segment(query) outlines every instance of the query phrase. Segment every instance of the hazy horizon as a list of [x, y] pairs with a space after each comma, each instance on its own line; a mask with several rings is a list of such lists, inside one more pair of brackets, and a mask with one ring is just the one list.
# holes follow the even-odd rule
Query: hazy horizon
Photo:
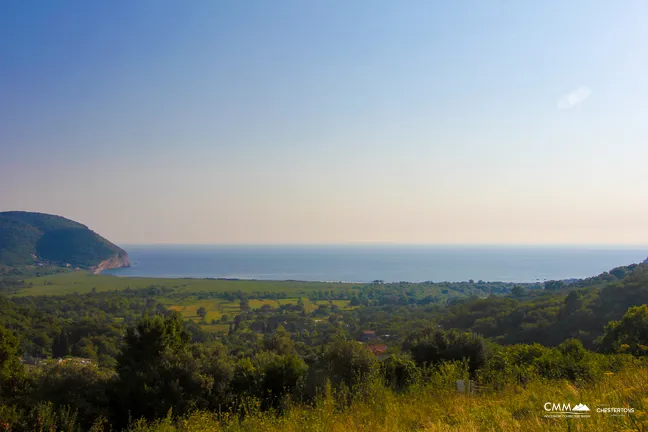
[[648, 244], [635, 244], [631, 243], [619, 244], [574, 243], [394, 243], [381, 243], [377, 242], [355, 243], [348, 242], [346, 243], [169, 243], [120, 243], [125, 246], [315, 246], [396, 246], [429, 247], [486, 247], [490, 248], [525, 247], [541, 248], [564, 247], [617, 247], [622, 246], [634, 249], [648, 248]]
[[648, 200], [644, 161], [648, 159], [648, 49], [648, 3], [637, 0], [618, 3], [595, 1], [514, 2], [503, 0], [444, 3], [417, 1], [404, 5], [387, 2], [210, 2], [88, 2], [76, 0], [47, 3], [30, 0], [0, 3], [0, 209], [56, 213], [82, 223], [117, 244], [311, 244], [648, 245]]
[[355, 246], [360, 247], [409, 247], [434, 248], [516, 248], [523, 249], [525, 248], [536, 249], [544, 248], [549, 249], [554, 248], [558, 249], [563, 248], [581, 248], [622, 249], [635, 250], [648, 249], [648, 244], [634, 244], [630, 243], [622, 244], [609, 244], [583, 243], [579, 244], [571, 243], [556, 244], [546, 243], [495, 243], [489, 244], [467, 243], [453, 243], [449, 244], [433, 243], [380, 243], [376, 242], [356, 243], [165, 243], [161, 242], [143, 243], [122, 243], [119, 244], [120, 247], [149, 247], [162, 246], [185, 247], [302, 247], [351, 247]]

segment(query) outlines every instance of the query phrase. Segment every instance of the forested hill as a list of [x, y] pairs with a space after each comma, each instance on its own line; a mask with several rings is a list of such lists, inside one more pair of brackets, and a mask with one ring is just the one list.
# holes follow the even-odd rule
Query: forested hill
[[15, 211], [0, 212], [0, 266], [18, 266], [45, 263], [59, 265], [64, 265], [68, 264], [73, 267], [95, 268], [107, 260], [113, 260], [112, 266], [128, 265], [128, 256], [125, 251], [102, 237], [84, 225], [60, 216], [40, 213]]

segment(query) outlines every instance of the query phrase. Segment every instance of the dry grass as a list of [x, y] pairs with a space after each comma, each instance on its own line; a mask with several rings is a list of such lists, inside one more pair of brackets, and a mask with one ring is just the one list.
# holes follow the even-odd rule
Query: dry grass
[[[233, 416], [222, 416], [219, 420], [212, 413], [196, 413], [178, 422], [167, 419], [150, 426], [143, 422], [131, 430], [142, 432], [201, 431], [254, 432], [296, 432], [301, 431], [324, 432], [368, 431], [375, 432], [422, 431], [430, 432], [461, 431], [588, 431], [644, 431], [648, 429], [648, 371], [642, 368], [607, 376], [598, 383], [576, 386], [567, 382], [534, 382], [526, 387], [512, 386], [498, 392], [480, 395], [457, 394], [452, 385], [455, 377], [449, 375], [443, 380], [405, 394], [397, 394], [381, 386], [373, 386], [369, 395], [343, 409], [338, 409], [335, 398], [329, 390], [317, 403], [315, 407], [297, 406], [290, 408], [282, 415], [259, 411], [253, 407], [243, 421]], [[578, 404], [582, 402], [591, 408], [590, 418], [546, 419], [547, 412], [542, 408], [545, 402]], [[616, 417], [609, 414], [597, 413], [596, 408], [603, 405], [635, 408], [635, 413]]]

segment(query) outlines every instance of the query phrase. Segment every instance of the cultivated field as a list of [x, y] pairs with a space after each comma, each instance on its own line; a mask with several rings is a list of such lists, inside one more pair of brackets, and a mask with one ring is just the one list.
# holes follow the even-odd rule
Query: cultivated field
[[78, 271], [27, 279], [33, 286], [21, 291], [17, 295], [61, 295], [77, 293], [87, 293], [93, 290], [100, 291], [105, 291], [146, 288], [152, 286], [173, 288], [179, 291], [195, 293], [203, 291], [214, 292], [232, 292], [241, 291], [247, 293], [288, 293], [296, 297], [305, 296], [312, 291], [323, 290], [342, 290], [351, 289], [355, 284], [345, 283], [287, 281], [235, 280], [209, 279], [198, 279], [184, 278], [180, 279], [164, 278], [124, 278], [108, 275], [96, 275], [83, 271]]
[[[266, 305], [274, 309], [287, 304], [297, 304], [300, 298], [307, 314], [313, 311], [320, 305], [334, 305], [342, 309], [349, 308], [349, 300], [311, 300], [306, 296], [317, 291], [345, 291], [353, 289], [354, 284], [340, 283], [285, 281], [232, 280], [207, 279], [125, 278], [106, 275], [95, 275], [88, 272], [77, 271], [26, 279], [28, 287], [19, 291], [16, 296], [64, 295], [132, 289], [142, 289], [152, 287], [172, 289], [168, 293], [154, 296], [157, 300], [168, 308], [179, 312], [188, 320], [201, 324], [204, 330], [211, 332], [226, 332], [229, 328], [228, 322], [241, 312], [240, 300], [228, 300], [216, 297], [204, 298], [206, 293], [231, 293], [242, 292], [253, 298], [249, 300], [250, 309], [257, 309]], [[207, 313], [203, 321], [197, 312], [203, 306]], [[275, 299], [277, 294], [288, 297]]]

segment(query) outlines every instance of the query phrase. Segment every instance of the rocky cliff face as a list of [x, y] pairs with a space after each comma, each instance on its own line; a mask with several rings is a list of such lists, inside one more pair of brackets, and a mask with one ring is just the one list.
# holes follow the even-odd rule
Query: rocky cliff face
[[122, 253], [117, 253], [112, 257], [99, 263], [93, 270], [93, 274], [99, 274], [103, 271], [109, 269], [126, 267], [130, 267], [130, 263], [128, 255], [125, 251]]

